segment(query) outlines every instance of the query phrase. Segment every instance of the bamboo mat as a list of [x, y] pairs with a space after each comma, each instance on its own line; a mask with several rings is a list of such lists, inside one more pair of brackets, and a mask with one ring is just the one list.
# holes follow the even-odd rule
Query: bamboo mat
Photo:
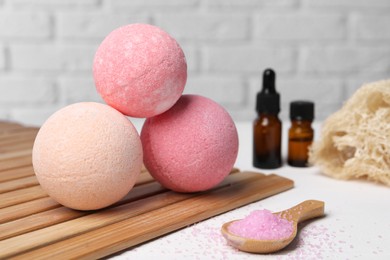
[[156, 183], [144, 168], [135, 186], [127, 196], [117, 203], [105, 209], [93, 211], [77, 211], [62, 206], [50, 198], [41, 188], [34, 174], [31, 159], [31, 151], [38, 128], [26, 127], [14, 123], [0, 122], [0, 259], [10, 258], [21, 259], [91, 259], [103, 257], [131, 247], [203, 220], [289, 189], [293, 187], [293, 181], [275, 174], [265, 175], [260, 173], [244, 172], [233, 169], [231, 174], [219, 185], [210, 191], [198, 193], [186, 194], [169, 191]]

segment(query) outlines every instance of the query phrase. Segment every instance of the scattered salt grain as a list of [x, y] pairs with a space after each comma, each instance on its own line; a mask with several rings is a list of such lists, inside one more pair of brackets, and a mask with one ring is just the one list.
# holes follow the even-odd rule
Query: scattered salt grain
[[255, 210], [246, 217], [244, 219], [233, 222], [229, 227], [229, 232], [242, 237], [260, 240], [266, 240], [281, 239], [289, 237], [293, 231], [293, 223], [274, 214], [273, 214], [268, 210]]

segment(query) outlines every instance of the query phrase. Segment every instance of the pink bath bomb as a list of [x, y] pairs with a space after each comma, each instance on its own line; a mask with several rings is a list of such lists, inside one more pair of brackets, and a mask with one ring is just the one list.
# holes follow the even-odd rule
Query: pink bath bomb
[[70, 208], [82, 210], [92, 210], [109, 206], [122, 198], [132, 189], [141, 170], [143, 153], [140, 138], [132, 123], [122, 114], [108, 105], [90, 102], [84, 102], [70, 105], [56, 112], [43, 124], [38, 133], [33, 146], [33, 167], [38, 180], [41, 186], [54, 200]]
[[183, 51], [176, 41], [166, 32], [155, 26], [144, 24], [132, 24], [118, 28], [111, 32], [103, 41], [99, 47], [95, 55], [93, 67], [93, 74], [97, 90], [105, 101], [108, 104], [126, 115], [134, 117], [151, 117], [164, 112], [174, 105], [183, 92], [187, 77], [187, 66], [185, 57]]
[[234, 123], [230, 116], [220, 105], [205, 97], [194, 95], [183, 95], [171, 109], [164, 113], [146, 120], [141, 132], [141, 138], [144, 154], [144, 164], [154, 178], [164, 186], [172, 190], [180, 192], [194, 192], [207, 190], [219, 184], [230, 172], [235, 162], [238, 151], [238, 134]]

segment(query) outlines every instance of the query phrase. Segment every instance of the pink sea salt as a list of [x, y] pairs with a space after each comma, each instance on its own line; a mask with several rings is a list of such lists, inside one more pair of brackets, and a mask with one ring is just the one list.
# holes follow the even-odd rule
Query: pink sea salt
[[233, 222], [228, 228], [229, 232], [242, 237], [260, 240], [264, 240], [283, 239], [288, 237], [292, 234], [293, 230], [293, 223], [276, 215], [272, 214], [269, 210], [257, 210], [252, 212], [246, 217], [244, 219]]

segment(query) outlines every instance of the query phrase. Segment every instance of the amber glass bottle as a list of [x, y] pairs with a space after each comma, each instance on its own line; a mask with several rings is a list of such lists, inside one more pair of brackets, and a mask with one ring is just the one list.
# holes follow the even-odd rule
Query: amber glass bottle
[[280, 112], [280, 97], [275, 88], [275, 74], [273, 70], [268, 69], [264, 71], [263, 78], [263, 86], [261, 91], [257, 95], [256, 110], [259, 116], [254, 120], [253, 131], [253, 166], [258, 168], [267, 169], [273, 169], [282, 166], [281, 151], [282, 124], [277, 114]]
[[289, 138], [288, 145], [288, 164], [292, 166], [299, 167], [308, 167], [308, 150], [313, 141], [314, 131], [311, 125], [314, 118], [314, 103], [309, 101], [295, 101], [290, 103], [290, 112], [291, 126], [288, 133]]

